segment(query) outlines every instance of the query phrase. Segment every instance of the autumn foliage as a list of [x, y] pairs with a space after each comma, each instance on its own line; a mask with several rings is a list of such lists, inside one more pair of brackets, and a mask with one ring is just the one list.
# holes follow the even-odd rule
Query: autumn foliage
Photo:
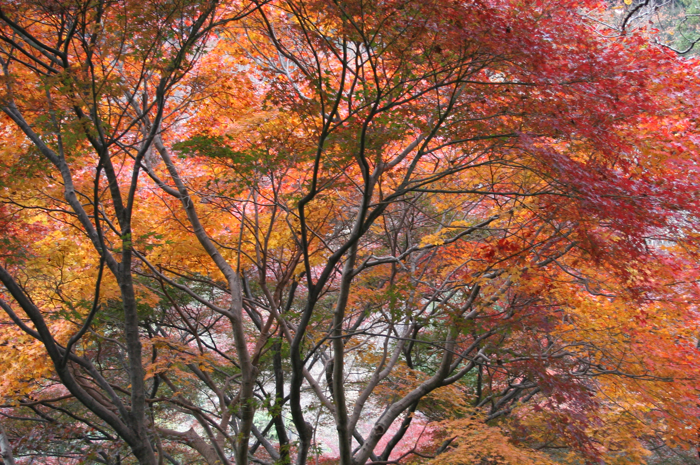
[[691, 450], [698, 444], [700, 362], [697, 329], [700, 149], [698, 64], [654, 43], [648, 31], [618, 31], [605, 25], [609, 5], [590, 0], [185, 1], [21, 0], [0, 4], [0, 283], [0, 449], [6, 462], [141, 464], [405, 463], [456, 464], [642, 463], [658, 449]]

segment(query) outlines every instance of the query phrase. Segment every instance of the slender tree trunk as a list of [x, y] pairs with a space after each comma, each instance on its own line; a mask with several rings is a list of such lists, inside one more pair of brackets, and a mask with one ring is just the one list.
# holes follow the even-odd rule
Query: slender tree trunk
[[[281, 342], [277, 341], [273, 347], [274, 355], [273, 364], [275, 376], [275, 401], [273, 409], [273, 418], [279, 442], [280, 462], [281, 465], [289, 465], [291, 462], [289, 452], [289, 440], [283, 419], [282, 412], [284, 401], [284, 373], [282, 365], [281, 346]], [[280, 329], [279, 336], [281, 341], [282, 335], [282, 329]]]
[[2, 426], [2, 423], [0, 423], [0, 457], [2, 458], [4, 465], [15, 465], [15, 463], [11, 447], [6, 433]]
[[130, 426], [140, 441], [140, 445], [133, 448], [134, 454], [142, 465], [157, 464], [157, 459], [148, 439], [147, 434], [145, 374], [142, 363], [142, 346], [140, 338], [138, 316], [130, 267], [131, 261], [130, 249], [128, 244], [124, 244], [123, 261], [120, 265], [121, 270], [120, 285], [123, 303], [126, 343], [128, 355], [131, 385], [131, 399]]
[[353, 245], [344, 266], [340, 292], [334, 314], [333, 327], [333, 339], [332, 344], [334, 360], [333, 367], [333, 396], [336, 409], [336, 426], [338, 437], [341, 465], [352, 465], [351, 435], [350, 434], [344, 382], [344, 354], [343, 323], [345, 319], [345, 310], [347, 305], [357, 249], [357, 245]]

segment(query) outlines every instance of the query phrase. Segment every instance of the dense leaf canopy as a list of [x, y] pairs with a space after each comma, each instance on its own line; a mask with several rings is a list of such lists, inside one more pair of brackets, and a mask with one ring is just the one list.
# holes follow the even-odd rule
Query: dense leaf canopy
[[662, 41], [650, 28], [633, 29], [636, 6], [589, 0], [230, 0], [59, 0], [42, 2], [15, 0], [0, 4], [0, 326], [0, 451], [6, 463], [203, 464], [460, 464], [643, 463], [654, 450], [684, 453], [698, 442], [700, 354], [696, 348], [700, 206], [700, 150], [698, 62], [677, 55], [667, 29]]

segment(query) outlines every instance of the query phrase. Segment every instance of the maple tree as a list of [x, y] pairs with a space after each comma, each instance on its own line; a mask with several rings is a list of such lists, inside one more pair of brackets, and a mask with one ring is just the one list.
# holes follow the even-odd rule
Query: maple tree
[[610, 28], [622, 32], [632, 29], [651, 32], [650, 38], [652, 42], [659, 44], [681, 55], [695, 54], [697, 45], [700, 41], [697, 31], [698, 22], [697, 17], [700, 6], [696, 0], [643, 0], [639, 1], [626, 0], [619, 2], [609, 10], [613, 13], [606, 20]]
[[696, 343], [698, 184], [695, 62], [653, 45], [639, 33], [616, 34], [594, 19], [605, 7], [597, 1], [336, 1], [62, 1], [8, 2], [0, 8], [2, 170], [0, 182], [1, 267], [0, 397], [3, 401], [1, 438], [9, 438], [16, 455], [110, 464], [397, 463], [420, 460], [430, 463], [640, 463], [657, 444], [692, 448], [698, 440], [698, 356]]

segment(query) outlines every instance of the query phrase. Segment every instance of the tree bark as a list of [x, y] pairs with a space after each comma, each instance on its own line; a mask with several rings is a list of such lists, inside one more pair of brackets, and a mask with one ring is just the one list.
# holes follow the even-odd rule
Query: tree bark
[[15, 463], [10, 443], [6, 433], [0, 422], [0, 455], [2, 458], [4, 465], [15, 465]]

